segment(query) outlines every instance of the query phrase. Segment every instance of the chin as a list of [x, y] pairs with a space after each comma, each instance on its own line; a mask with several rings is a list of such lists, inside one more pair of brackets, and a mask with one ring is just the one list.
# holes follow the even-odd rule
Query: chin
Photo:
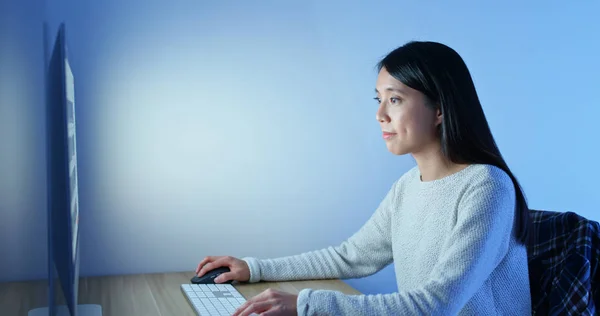
[[388, 144], [387, 147], [389, 152], [393, 153], [392, 154], [400, 156], [403, 155], [410, 153], [410, 151], [403, 147], [391, 144]]

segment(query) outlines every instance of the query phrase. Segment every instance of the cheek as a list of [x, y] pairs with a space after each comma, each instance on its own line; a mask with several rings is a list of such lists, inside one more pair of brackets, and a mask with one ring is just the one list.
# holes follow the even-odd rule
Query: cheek
[[410, 115], [407, 115], [410, 113], [398, 113], [394, 119], [394, 123], [393, 126], [395, 130], [396, 133], [403, 138], [409, 137], [407, 136], [411, 134], [412, 134], [414, 129], [414, 123]]
[[409, 113], [405, 113], [405, 115], [398, 115], [393, 125], [400, 141], [410, 143], [419, 143], [424, 141], [430, 138], [431, 130], [431, 126], [430, 122], [423, 117]]
[[436, 131], [436, 126], [435, 124], [436, 120], [435, 113], [431, 111], [424, 111], [424, 113], [420, 113], [419, 118], [419, 132], [422, 136], [423, 137], [428, 138], [435, 135]]

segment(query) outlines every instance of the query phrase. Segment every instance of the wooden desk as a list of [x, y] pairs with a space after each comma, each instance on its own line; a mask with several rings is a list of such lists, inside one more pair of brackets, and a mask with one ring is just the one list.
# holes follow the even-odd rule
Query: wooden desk
[[[132, 316], [141, 315], [148, 316], [195, 315], [180, 289], [180, 285], [188, 283], [193, 276], [193, 272], [149, 274], [80, 278], [79, 286], [79, 304], [101, 304], [104, 316]], [[47, 281], [0, 283], [0, 315], [26, 315], [30, 309], [47, 306]], [[277, 289], [296, 294], [301, 290], [306, 288], [336, 290], [348, 294], [361, 294], [341, 280], [315, 280], [313, 281], [265, 282], [250, 284], [240, 284], [234, 285], [247, 300], [269, 288]]]

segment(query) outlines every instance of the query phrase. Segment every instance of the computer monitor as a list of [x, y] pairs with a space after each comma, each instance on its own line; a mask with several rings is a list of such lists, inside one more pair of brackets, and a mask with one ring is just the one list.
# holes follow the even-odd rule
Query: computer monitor
[[46, 72], [46, 92], [47, 178], [48, 288], [48, 307], [31, 310], [28, 315], [76, 316], [101, 315], [101, 307], [97, 305], [78, 305], [79, 261], [79, 214], [76, 125], [74, 78], [69, 61], [66, 42], [65, 25], [60, 24], [51, 56], [48, 62]]

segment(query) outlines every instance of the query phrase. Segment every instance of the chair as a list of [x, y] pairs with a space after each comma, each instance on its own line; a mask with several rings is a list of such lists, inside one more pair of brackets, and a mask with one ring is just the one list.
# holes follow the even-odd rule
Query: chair
[[531, 226], [528, 250], [528, 257], [530, 280], [533, 315], [596, 315], [600, 301], [599, 281], [600, 247], [600, 223], [585, 218], [573, 212], [564, 213], [538, 210], [530, 210]]

